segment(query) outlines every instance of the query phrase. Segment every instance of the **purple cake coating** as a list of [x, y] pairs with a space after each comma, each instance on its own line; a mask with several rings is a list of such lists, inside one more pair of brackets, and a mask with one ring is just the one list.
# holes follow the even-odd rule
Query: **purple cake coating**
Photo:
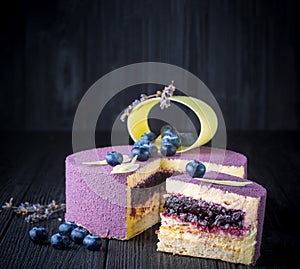
[[[104, 237], [126, 238], [126, 211], [127, 177], [134, 172], [123, 174], [118, 174], [110, 175], [113, 167], [109, 165], [97, 166], [93, 166], [82, 164], [82, 162], [89, 162], [93, 161], [104, 160], [107, 153], [114, 150], [130, 156], [131, 146], [116, 146], [112, 147], [108, 147], [88, 150], [75, 153], [66, 157], [66, 219], [77, 223], [87, 228], [92, 232]], [[246, 172], [247, 159], [244, 155], [230, 151], [219, 149], [213, 149], [204, 147], [196, 149], [169, 158], [172, 159], [196, 159], [203, 162], [211, 162], [231, 166], [244, 166]], [[148, 162], [137, 162], [142, 167], [148, 164]], [[149, 161], [155, 160], [152, 157]]]
[[[227, 185], [213, 184], [214, 189], [215, 188], [220, 189], [224, 192], [226, 191], [238, 194], [238, 195], [254, 197], [254, 198], [258, 198], [263, 196], [266, 194], [266, 190], [260, 185], [259, 184], [252, 181], [250, 181], [254, 183], [240, 187]], [[233, 176], [226, 174], [209, 171], [210, 172], [206, 172], [203, 178], [208, 179], [226, 180], [242, 182], [249, 182], [250, 180], [245, 179]], [[198, 185], [209, 184], [197, 179], [193, 178], [186, 174], [182, 174], [182, 175], [173, 176], [170, 180], [177, 180], [189, 183], [197, 184]]]
[[[83, 174], [81, 172], [79, 168], [67, 159], [66, 164], [66, 219], [70, 221], [74, 221], [78, 224], [87, 228], [90, 232], [95, 233], [103, 237], [109, 237], [111, 232], [114, 237], [122, 238], [126, 238], [126, 207], [113, 203], [105, 198], [105, 194], [101, 195], [98, 194], [98, 186], [93, 190], [93, 183]], [[126, 195], [125, 185], [121, 190], [114, 189], [113, 185], [111, 195], [114, 196], [113, 193], [119, 193], [119, 195], [125, 199]], [[104, 183], [103, 175], [97, 178], [95, 175], [95, 182]], [[110, 188], [107, 186], [102, 190], [106, 191]], [[95, 167], [90, 167], [91, 169], [95, 169]]]
[[210, 162], [227, 166], [235, 166], [237, 167], [242, 166], [246, 166], [247, 164], [247, 157], [243, 154], [228, 150], [221, 149], [208, 147], [200, 147], [188, 151], [183, 153], [181, 153], [181, 157], [183, 160], [186, 156], [190, 160], [189, 156], [202, 156], [200, 157], [200, 161], [205, 162]]
[[[221, 189], [223, 192], [227, 191], [233, 193], [244, 196], [247, 196], [256, 198], [260, 198], [260, 202], [258, 207], [257, 218], [258, 223], [257, 230], [257, 234], [256, 239], [257, 243], [255, 247], [254, 262], [255, 263], [260, 255], [260, 250], [261, 242], [263, 227], [265, 210], [266, 200], [266, 196], [267, 194], [266, 189], [257, 183], [250, 181], [254, 183], [240, 187], [236, 186], [223, 185], [217, 184], [212, 184], [213, 188]], [[202, 177], [205, 179], [209, 179], [226, 180], [242, 182], [248, 182], [251, 180], [244, 179], [226, 174], [219, 173], [213, 172], [208, 172]], [[175, 176], [166, 180], [176, 180], [188, 183], [191, 183], [199, 185], [204, 184], [209, 184], [211, 183], [206, 183], [200, 180], [192, 178], [186, 174]]]

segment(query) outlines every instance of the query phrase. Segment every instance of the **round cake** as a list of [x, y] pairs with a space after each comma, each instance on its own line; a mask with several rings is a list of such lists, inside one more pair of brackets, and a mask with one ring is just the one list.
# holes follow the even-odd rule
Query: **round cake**
[[[175, 87], [173, 82], [162, 90], [150, 95], [142, 94], [140, 100], [136, 99], [122, 112], [120, 120], [127, 121], [128, 132], [135, 143], [134, 146], [118, 146], [93, 149], [75, 153], [66, 158], [66, 219], [86, 228], [91, 232], [103, 237], [127, 240], [144, 231], [161, 220], [161, 226], [158, 232], [158, 250], [175, 254], [217, 259], [238, 263], [254, 264], [259, 256], [260, 245], [265, 207], [266, 192], [263, 187], [247, 179], [247, 158], [242, 154], [228, 150], [202, 146], [212, 140], [217, 131], [219, 119], [212, 108], [204, 102], [194, 97], [184, 96], [173, 96]], [[187, 130], [180, 133], [171, 125], [162, 126], [159, 134], [151, 131], [148, 122], [150, 110], [157, 104], [163, 110], [170, 106], [171, 102], [179, 103], [192, 111], [199, 120], [200, 128], [197, 138]]]
[[227, 174], [241, 178], [245, 178], [247, 174], [247, 158], [242, 154], [227, 150], [205, 147], [201, 147], [170, 157], [159, 156], [155, 158], [151, 158], [145, 162], [141, 162], [137, 161], [139, 167], [136, 171], [118, 174], [112, 174], [113, 167], [109, 165], [88, 165], [83, 163], [105, 160], [106, 153], [112, 151], [116, 151], [126, 155], [131, 155], [132, 146], [115, 146], [94, 149], [78, 152], [68, 156], [66, 159], [66, 219], [74, 222], [86, 228], [91, 232], [103, 237], [125, 240], [133, 237], [160, 221], [160, 213], [162, 212], [165, 199], [163, 195], [166, 194], [166, 190], [165, 183], [166, 179], [172, 176], [184, 173], [187, 162], [193, 160], [197, 160], [205, 164], [207, 171], [214, 171]]

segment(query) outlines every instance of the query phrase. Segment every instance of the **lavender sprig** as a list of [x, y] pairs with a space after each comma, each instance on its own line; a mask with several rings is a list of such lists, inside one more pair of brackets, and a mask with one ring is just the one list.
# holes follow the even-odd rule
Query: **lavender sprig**
[[172, 81], [172, 82], [169, 86], [163, 87], [165, 88], [161, 91], [159, 90], [155, 92], [157, 93], [150, 95], [142, 94], [140, 95], [140, 99], [138, 100], [133, 101], [131, 105], [130, 105], [125, 109], [123, 111], [120, 117], [120, 119], [122, 122], [126, 122], [125, 121], [130, 114], [134, 107], [135, 107], [142, 102], [143, 102], [151, 98], [158, 97], [160, 97], [160, 107], [162, 110], [169, 107], [171, 104], [171, 102], [169, 98], [173, 96], [176, 89], [174, 85], [174, 81]]
[[13, 198], [10, 198], [9, 202], [6, 202], [3, 206], [2, 204], [2, 209], [11, 209], [17, 214], [26, 216], [25, 221], [29, 223], [35, 222], [35, 223], [43, 220], [48, 219], [54, 214], [61, 211], [64, 211], [66, 207], [64, 203], [57, 203], [53, 199], [50, 204], [44, 205], [42, 205], [38, 203], [37, 204], [33, 204], [28, 202], [22, 203], [17, 206], [13, 206]]

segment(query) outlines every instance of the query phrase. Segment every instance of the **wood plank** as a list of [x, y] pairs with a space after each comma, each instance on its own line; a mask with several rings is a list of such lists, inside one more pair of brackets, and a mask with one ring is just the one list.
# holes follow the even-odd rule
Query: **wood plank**
[[[154, 61], [174, 64], [190, 71], [204, 81], [211, 90], [219, 103], [229, 129], [298, 129], [299, 123], [298, 58], [297, 22], [296, 1], [238, 1], [234, 0], [216, 1], [167, 1], [160, 3], [151, 1], [135, 2], [125, 6], [117, 1], [106, 2], [73, 0], [75, 1], [47, 3], [14, 1], [4, 12], [3, 23], [5, 29], [1, 39], [1, 57], [3, 64], [1, 75], [3, 90], [0, 95], [1, 128], [11, 130], [23, 128], [49, 130], [70, 130], [76, 108], [84, 92], [99, 78], [112, 70], [129, 64], [146, 61]], [[114, 108], [121, 104], [119, 100], [114, 100], [100, 127], [100, 131], [110, 131], [108, 123], [114, 122]]]

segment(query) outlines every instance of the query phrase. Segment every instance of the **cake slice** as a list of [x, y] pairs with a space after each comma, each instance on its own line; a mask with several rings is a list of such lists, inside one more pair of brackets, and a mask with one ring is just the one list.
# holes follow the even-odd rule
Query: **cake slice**
[[93, 166], [82, 164], [85, 162], [104, 160], [107, 153], [113, 150], [127, 155], [131, 154], [131, 146], [116, 146], [87, 150], [69, 155], [66, 159], [66, 219], [75, 222], [79, 225], [86, 227], [90, 231], [103, 237], [122, 239], [128, 239], [144, 231], [153, 225], [160, 221], [160, 215], [164, 203], [163, 194], [165, 194], [165, 179], [175, 174], [184, 173], [186, 164], [188, 162], [195, 159], [204, 162], [207, 166], [207, 170], [227, 171], [238, 176], [245, 176], [247, 169], [247, 158], [242, 154], [227, 150], [218, 149], [203, 147], [170, 157], [165, 157], [151, 158], [145, 162], [137, 162], [140, 166], [137, 171], [121, 174], [111, 174], [113, 167], [109, 165], [99, 166]]
[[[263, 187], [256, 183], [248, 180], [224, 174], [218, 174], [213, 172], [209, 172], [205, 174], [203, 179], [197, 179], [184, 174], [168, 178], [166, 182], [167, 197], [164, 206], [164, 210], [161, 216], [161, 226], [158, 232], [158, 251], [169, 252], [175, 254], [207, 258], [218, 259], [229, 262], [247, 264], [255, 264], [260, 254], [260, 248], [264, 216], [266, 197], [266, 191]], [[243, 186], [232, 186], [239, 184], [248, 184]]]

